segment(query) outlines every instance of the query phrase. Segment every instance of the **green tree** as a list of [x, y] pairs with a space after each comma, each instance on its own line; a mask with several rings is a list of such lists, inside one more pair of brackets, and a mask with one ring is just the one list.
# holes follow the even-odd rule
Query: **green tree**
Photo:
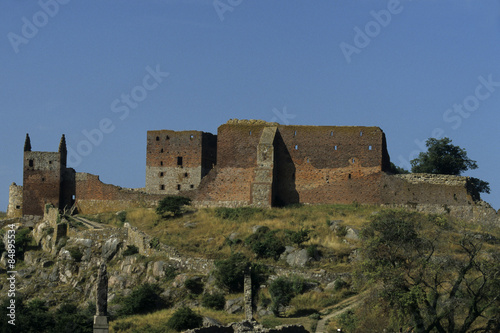
[[162, 217], [179, 216], [183, 211], [183, 206], [191, 204], [191, 199], [186, 197], [178, 196], [167, 196], [160, 201], [156, 209], [156, 213]]
[[286, 277], [280, 277], [275, 280], [270, 284], [269, 288], [269, 292], [271, 296], [272, 304], [272, 309], [275, 315], [278, 316], [282, 307], [289, 305], [292, 298], [304, 292], [306, 288], [305, 281], [301, 278], [296, 276], [290, 279]]
[[[413, 173], [427, 173], [436, 174], [459, 175], [468, 170], [473, 170], [478, 168], [476, 161], [469, 158], [465, 149], [452, 144], [452, 140], [446, 137], [440, 139], [430, 138], [425, 142], [428, 149], [428, 152], [421, 152], [417, 158], [410, 161]], [[471, 188], [479, 193], [490, 193], [489, 183], [476, 178], [471, 178], [470, 184]]]
[[364, 243], [361, 254], [364, 259], [358, 269], [358, 275], [362, 283], [379, 288], [379, 294], [383, 301], [391, 305], [396, 318], [401, 318], [401, 324], [411, 322], [417, 332], [468, 332], [473, 329], [479, 332], [484, 332], [500, 325], [499, 309], [500, 288], [500, 250], [483, 249], [484, 242], [481, 235], [464, 231], [458, 232], [450, 230], [450, 226], [438, 219], [420, 214], [400, 211], [389, 211], [375, 215], [362, 232]]
[[225, 260], [219, 260], [215, 262], [215, 268], [213, 273], [218, 287], [228, 290], [230, 292], [239, 292], [243, 291], [244, 285], [244, 275], [247, 270], [251, 270], [252, 286], [255, 296], [258, 287], [266, 281], [268, 272], [264, 266], [252, 263], [241, 253], [235, 253]]
[[412, 173], [427, 173], [438, 174], [459, 175], [464, 171], [477, 169], [476, 161], [474, 161], [468, 158], [466, 150], [457, 146], [451, 144], [452, 140], [446, 137], [441, 139], [429, 138], [426, 142], [427, 152], [421, 152], [417, 158], [411, 161], [412, 169]]
[[394, 174], [408, 174], [411, 173], [407, 170], [403, 168], [398, 166], [391, 162], [389, 172], [393, 173]]

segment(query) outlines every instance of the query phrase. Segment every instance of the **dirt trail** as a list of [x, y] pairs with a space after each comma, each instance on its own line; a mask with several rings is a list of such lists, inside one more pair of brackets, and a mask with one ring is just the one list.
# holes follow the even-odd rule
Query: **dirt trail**
[[338, 316], [347, 311], [355, 307], [361, 303], [364, 297], [364, 294], [359, 294], [344, 300], [333, 307], [333, 312], [324, 317], [320, 320], [318, 322], [315, 333], [326, 333], [326, 324], [329, 319]]

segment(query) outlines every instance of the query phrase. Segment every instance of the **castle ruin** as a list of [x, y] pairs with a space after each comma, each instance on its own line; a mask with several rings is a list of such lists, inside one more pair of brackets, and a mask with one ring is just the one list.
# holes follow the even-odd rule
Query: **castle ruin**
[[63, 210], [73, 208], [82, 213], [87, 214], [120, 210], [135, 206], [152, 206], [166, 195], [181, 195], [190, 197], [195, 205], [201, 207], [217, 206], [232, 207], [246, 206], [269, 207], [293, 204], [314, 204], [357, 203], [413, 206], [428, 205], [447, 207], [468, 207], [479, 200], [479, 194], [475, 193], [468, 177], [420, 174], [390, 175], [390, 160], [384, 132], [378, 127], [344, 126], [313, 126], [283, 125], [257, 120], [231, 120], [219, 127], [216, 135], [199, 131], [154, 130], [147, 133], [146, 154], [146, 187], [141, 189], [126, 189], [101, 182], [98, 176], [78, 172], [66, 166], [67, 153], [65, 138], [63, 134], [57, 152], [32, 151], [30, 137], [26, 135], [23, 166], [23, 186], [11, 185], [8, 212], [9, 217], [24, 215], [42, 215], [46, 203]]

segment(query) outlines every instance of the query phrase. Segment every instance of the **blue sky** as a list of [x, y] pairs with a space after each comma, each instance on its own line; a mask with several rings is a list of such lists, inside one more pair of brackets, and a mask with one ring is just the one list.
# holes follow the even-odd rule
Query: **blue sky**
[[468, 152], [469, 157], [477, 161], [479, 169], [465, 173], [490, 182], [492, 193], [482, 197], [496, 208], [500, 208], [499, 142], [500, 100], [500, 0], [468, 1], [312, 1], [226, 0], [114, 0], [52, 0], [32, 1], [2, 0], [0, 4], [0, 99], [2, 103], [0, 129], [0, 210], [7, 210], [8, 186], [13, 182], [22, 184], [22, 156], [25, 134], [30, 133], [33, 150], [55, 151], [63, 132], [73, 153], [68, 163], [77, 170], [100, 175], [102, 181], [126, 187], [144, 187], [145, 180], [146, 131], [159, 129], [216, 131], [218, 126], [231, 118], [277, 121], [284, 124], [380, 126], [386, 134], [391, 161], [408, 169], [408, 161], [422, 150], [425, 140], [432, 136], [447, 136]]

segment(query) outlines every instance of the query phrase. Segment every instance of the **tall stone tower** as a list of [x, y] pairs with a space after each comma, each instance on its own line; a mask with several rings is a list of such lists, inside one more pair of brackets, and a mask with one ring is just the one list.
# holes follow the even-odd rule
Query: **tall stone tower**
[[199, 131], [184, 131], [178, 132], [170, 130], [160, 130], [156, 131], [147, 131], [147, 138], [146, 179], [146, 192], [153, 194], [164, 194], [168, 195], [177, 194], [183, 191], [187, 191], [197, 189], [203, 177], [213, 168], [216, 163], [216, 159], [217, 139], [216, 135]]
[[67, 153], [64, 133], [62, 136], [59, 147], [58, 152], [50, 152], [32, 151], [30, 138], [27, 133], [24, 148], [23, 177], [23, 215], [43, 215], [45, 204], [51, 204], [60, 209], [71, 204], [72, 193], [63, 194], [64, 190], [64, 176], [66, 172], [66, 165]]

